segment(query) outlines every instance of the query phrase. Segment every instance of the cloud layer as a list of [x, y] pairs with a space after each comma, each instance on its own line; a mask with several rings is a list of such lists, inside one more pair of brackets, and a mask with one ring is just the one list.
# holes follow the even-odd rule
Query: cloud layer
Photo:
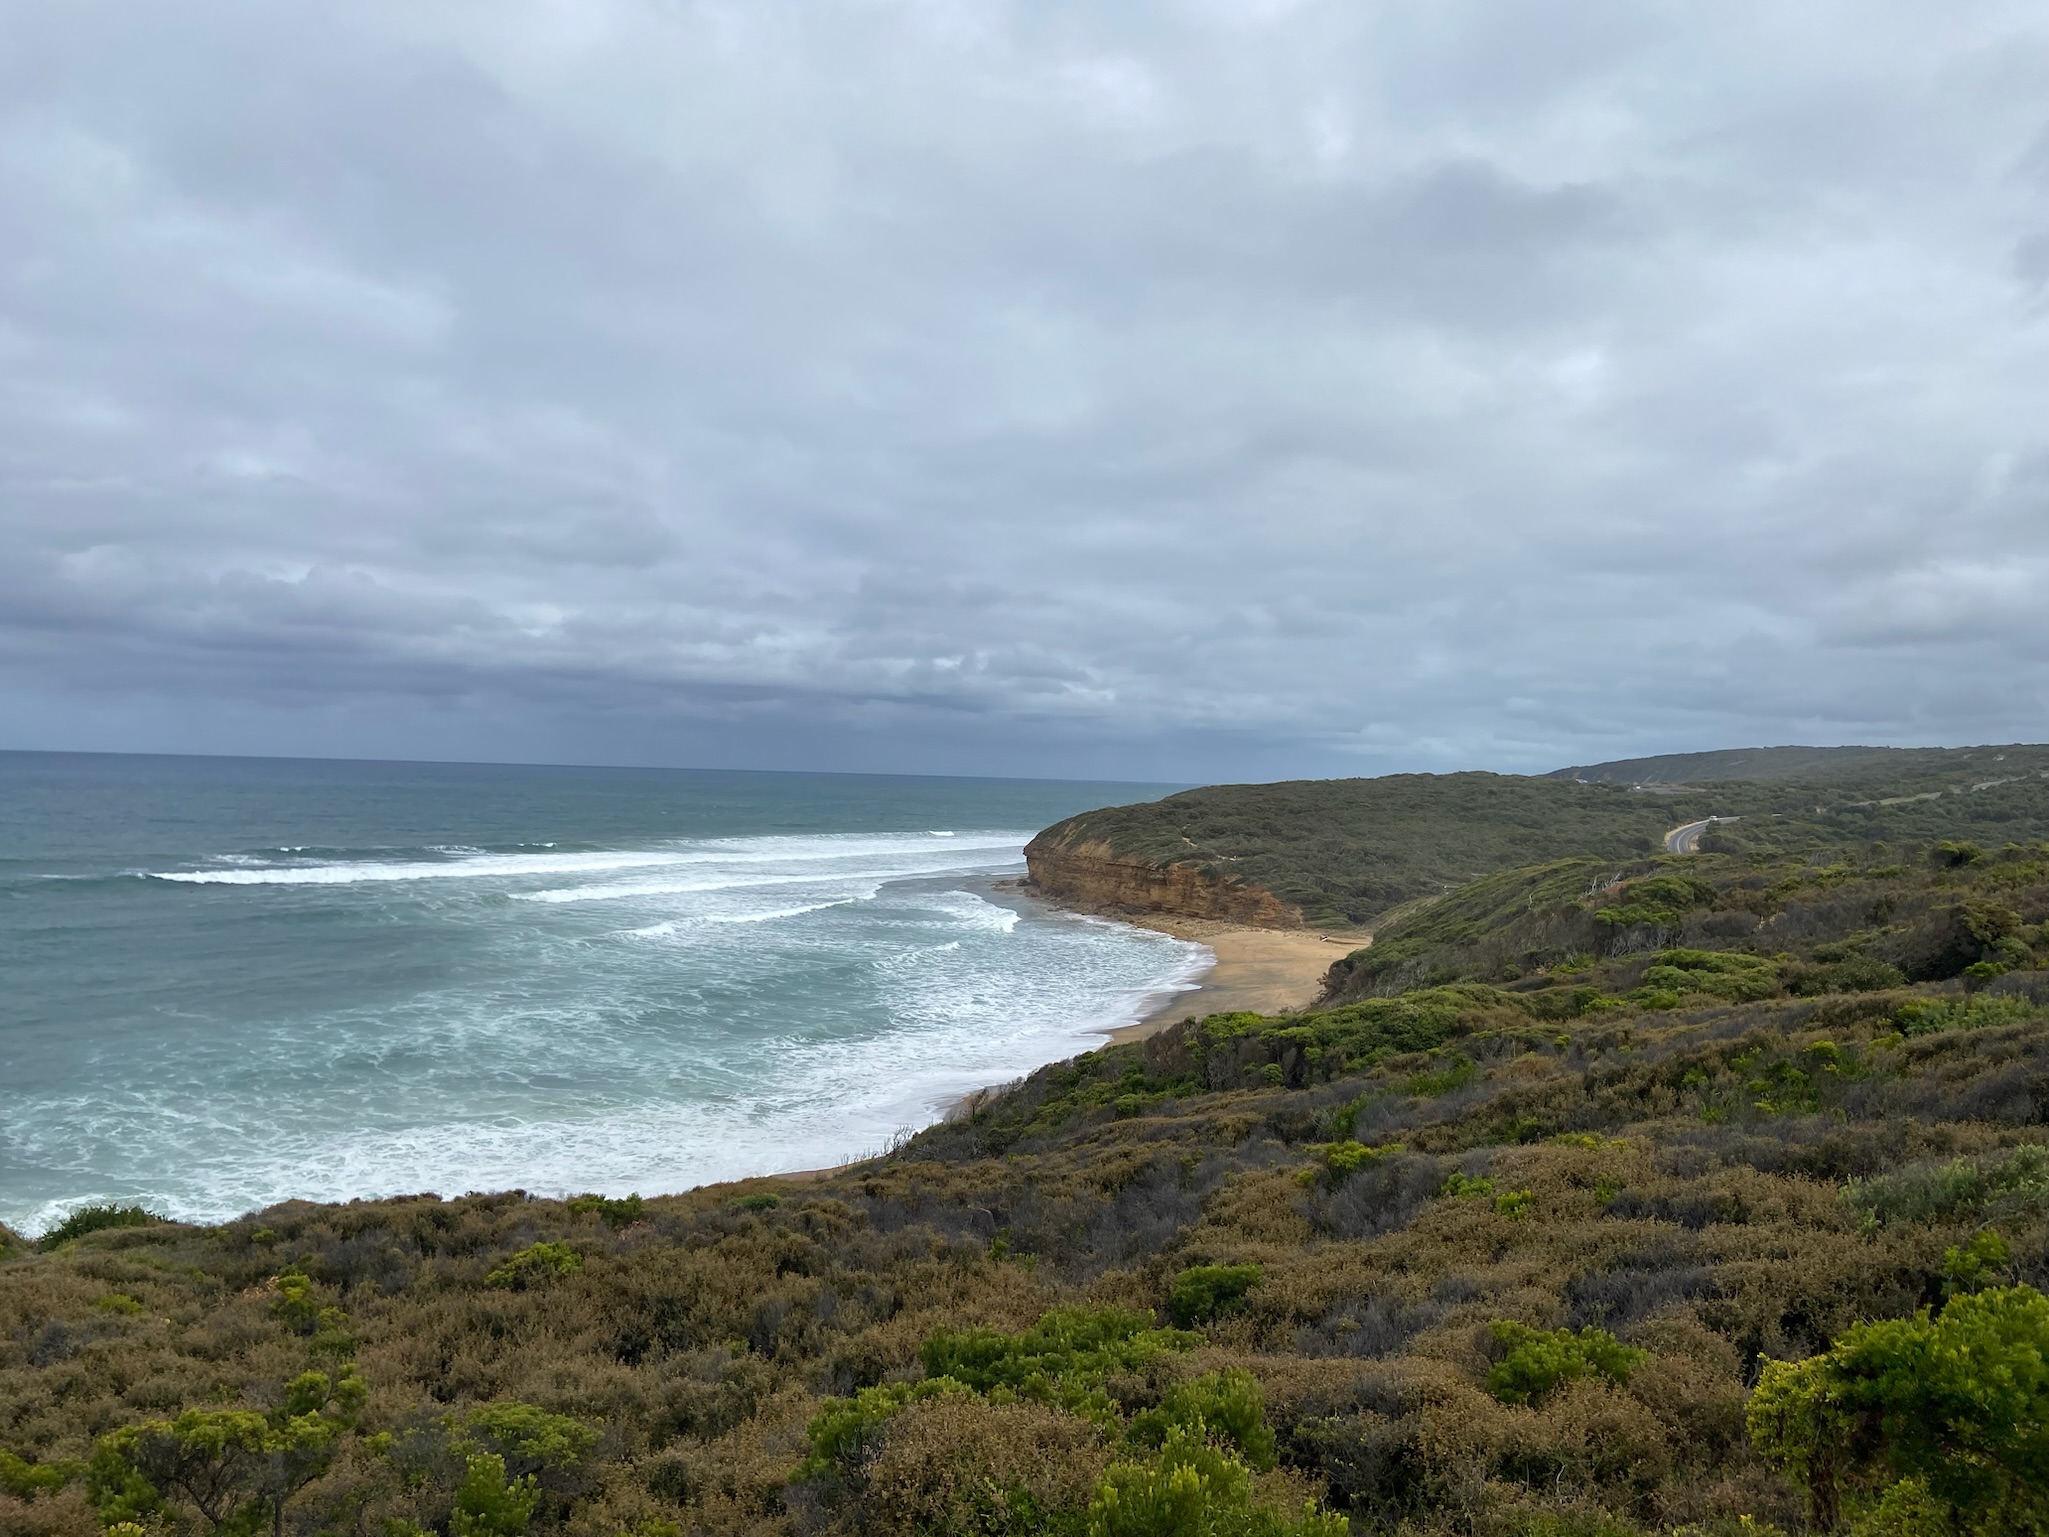
[[1539, 767], [1635, 752], [1759, 742], [2041, 740], [2049, 694], [2049, 23], [2033, 3], [1324, 5], [1273, 0], [1083, 7], [921, 0], [795, 6], [607, 0], [292, 9], [204, 0], [161, 6], [0, 6], [0, 744], [1207, 777], [1453, 766]]

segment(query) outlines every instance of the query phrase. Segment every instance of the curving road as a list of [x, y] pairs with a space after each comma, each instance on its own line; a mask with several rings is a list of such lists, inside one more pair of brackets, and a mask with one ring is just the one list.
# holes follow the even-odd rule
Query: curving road
[[1738, 820], [1737, 818], [1712, 816], [1679, 826], [1664, 835], [1664, 847], [1669, 854], [1693, 854], [1698, 852], [1698, 842], [1703, 832], [1713, 823]]

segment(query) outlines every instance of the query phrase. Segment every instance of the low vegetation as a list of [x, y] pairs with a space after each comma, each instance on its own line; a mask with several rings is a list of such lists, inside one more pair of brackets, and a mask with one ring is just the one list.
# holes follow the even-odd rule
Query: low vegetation
[[1561, 769], [1547, 777], [1621, 784], [1703, 784], [1727, 781], [1899, 786], [1917, 793], [1965, 788], [2007, 776], [2033, 774], [2049, 768], [2049, 747], [2025, 744], [1965, 748], [1823, 747], [1753, 748], [1664, 755]]
[[1666, 831], [1687, 821], [1719, 816], [1701, 846], [1726, 852], [1804, 854], [1851, 844], [1960, 841], [1991, 847], [2049, 837], [2049, 746], [1972, 749], [1775, 749], [1636, 760], [1533, 777], [1465, 773], [1204, 787], [1141, 804], [1085, 812], [1039, 835], [1046, 846], [1100, 842], [1122, 858], [1189, 867], [1210, 878], [1262, 887], [1299, 909], [1311, 925], [1339, 928], [1376, 923], [1479, 877], [1552, 860], [1625, 861], [1658, 853]]
[[663, 1198], [542, 1200], [517, 1193], [279, 1206], [218, 1227], [84, 1217], [0, 1257], [0, 1532], [42, 1536], [315, 1533], [413, 1537], [994, 1534], [1483, 1537], [2040, 1537], [2049, 1519], [2049, 844], [1949, 838], [1814, 850], [1560, 859], [1491, 875], [1394, 925], [1348, 966], [1330, 1006], [1296, 1016], [1217, 1015], [1048, 1068], [880, 1158], [813, 1181], [756, 1181]]

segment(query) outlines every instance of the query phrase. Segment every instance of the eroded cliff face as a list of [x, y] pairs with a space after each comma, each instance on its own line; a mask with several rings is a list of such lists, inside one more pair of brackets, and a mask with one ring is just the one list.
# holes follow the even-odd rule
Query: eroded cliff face
[[1116, 855], [1107, 842], [1085, 838], [1065, 822], [1041, 833], [1024, 849], [1030, 882], [1049, 898], [1078, 909], [1109, 913], [1155, 913], [1185, 917], [1215, 919], [1262, 927], [1303, 928], [1303, 912], [1266, 889], [1235, 878], [1206, 875], [1196, 864], [1158, 864], [1144, 858]]

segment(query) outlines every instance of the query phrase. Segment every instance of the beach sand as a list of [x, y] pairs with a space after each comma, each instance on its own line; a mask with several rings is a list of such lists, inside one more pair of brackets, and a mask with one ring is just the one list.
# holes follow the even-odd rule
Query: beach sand
[[1306, 1008], [1320, 997], [1327, 968], [1354, 950], [1371, 944], [1370, 933], [1255, 928], [1211, 919], [1120, 915], [1124, 921], [1206, 945], [1216, 958], [1195, 989], [1171, 995], [1139, 1022], [1105, 1032], [1112, 1045], [1138, 1040], [1186, 1017], [1238, 1011], [1278, 1014]]
[[[1359, 931], [1277, 930], [1233, 924], [1219, 920], [1119, 913], [1116, 919], [1207, 946], [1216, 959], [1194, 988], [1169, 995], [1142, 1020], [1102, 1032], [1112, 1045], [1137, 1041], [1187, 1017], [1238, 1011], [1278, 1014], [1307, 1008], [1320, 996], [1328, 967], [1354, 950], [1371, 944], [1371, 933]], [[809, 1181], [835, 1174], [852, 1165], [763, 1176], [764, 1181]], [[994, 1087], [969, 1092], [948, 1106], [945, 1120], [967, 1113]]]

